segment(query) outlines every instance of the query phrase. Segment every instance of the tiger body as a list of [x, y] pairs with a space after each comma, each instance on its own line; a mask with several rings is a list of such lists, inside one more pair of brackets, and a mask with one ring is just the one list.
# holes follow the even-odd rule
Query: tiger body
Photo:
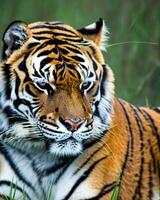
[[19, 199], [23, 194], [28, 199], [35, 200], [45, 199], [49, 190], [51, 191], [51, 200], [109, 200], [115, 188], [119, 187], [119, 199], [126, 200], [139, 199], [160, 200], [160, 109], [154, 108], [136, 107], [124, 101], [114, 97], [114, 79], [110, 67], [106, 65], [100, 49], [103, 49], [105, 30], [104, 22], [101, 20], [88, 27], [78, 30], [59, 22], [38, 22], [27, 25], [21, 22], [15, 22], [9, 26], [4, 35], [4, 46], [3, 59], [0, 65], [0, 105], [1, 109], [0, 116], [0, 194], [2, 199], [9, 195], [11, 186], [16, 189], [15, 199]]

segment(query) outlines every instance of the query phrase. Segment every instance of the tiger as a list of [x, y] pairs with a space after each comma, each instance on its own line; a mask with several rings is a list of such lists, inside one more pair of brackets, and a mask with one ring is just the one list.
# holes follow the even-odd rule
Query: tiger
[[[117, 97], [114, 91], [114, 76], [112, 70], [105, 60], [103, 55], [108, 37], [108, 30], [103, 19], [99, 19], [98, 21], [82, 28], [76, 29], [60, 21], [41, 21], [28, 24], [22, 21], [14, 21], [6, 29], [3, 36], [3, 51], [0, 66], [0, 199], [21, 199], [32, 200], [46, 200], [49, 194], [50, 200], [110, 200], [117, 189], [117, 200], [160, 200], [160, 107], [137, 107]], [[14, 197], [10, 197], [11, 189], [15, 190]]]

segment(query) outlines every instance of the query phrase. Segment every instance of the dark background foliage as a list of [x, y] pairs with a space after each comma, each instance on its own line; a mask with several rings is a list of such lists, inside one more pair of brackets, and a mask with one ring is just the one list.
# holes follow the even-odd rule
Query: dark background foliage
[[[107, 53], [104, 53], [106, 61], [114, 71], [116, 82], [116, 95], [138, 105], [160, 105], [160, 0], [77, 0], [45, 0], [41, 1], [35, 0], [0, 0], [0, 38], [2, 38], [3, 33], [7, 25], [14, 20], [22, 20], [30, 23], [34, 21], [45, 20], [52, 21], [59, 20], [69, 24], [77, 28], [80, 28], [97, 20], [101, 17], [105, 20], [110, 33], [110, 38], [107, 45]], [[2, 44], [1, 42], [0, 47], [2, 49]]]

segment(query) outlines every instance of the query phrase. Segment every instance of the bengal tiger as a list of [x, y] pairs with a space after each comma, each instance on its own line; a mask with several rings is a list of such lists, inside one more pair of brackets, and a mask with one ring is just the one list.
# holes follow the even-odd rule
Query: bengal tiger
[[19, 21], [12, 22], [6, 30], [3, 37], [3, 53], [0, 65], [0, 169], [0, 199], [10, 198], [11, 188], [15, 190], [14, 199], [20, 199], [35, 200], [47, 200], [48, 190], [50, 191], [50, 200], [110, 200], [116, 187], [118, 190], [118, 200], [160, 200], [160, 108], [153, 108], [137, 107], [114, 96], [114, 78], [111, 68], [107, 65], [102, 53], [104, 49], [108, 31], [103, 20], [98, 21], [78, 30], [59, 21], [51, 22], [43, 21], [29, 24]]

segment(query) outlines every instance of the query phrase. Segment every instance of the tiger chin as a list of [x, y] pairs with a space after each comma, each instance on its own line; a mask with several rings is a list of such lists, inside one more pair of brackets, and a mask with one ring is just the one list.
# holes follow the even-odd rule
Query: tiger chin
[[3, 52], [0, 67], [0, 200], [9, 197], [11, 187], [16, 190], [15, 199], [18, 200], [24, 196], [28, 200], [45, 200], [51, 187], [51, 200], [109, 200], [113, 193], [114, 189], [118, 187], [118, 199], [124, 200], [141, 199], [157, 200], [160, 196], [160, 108], [154, 108], [136, 107], [114, 96], [114, 78], [111, 68], [107, 65], [102, 53], [105, 48], [105, 44], [108, 38], [108, 31], [103, 20], [98, 21], [81, 29], [76, 29], [59, 21], [51, 22], [42, 21], [29, 24], [21, 21], [15, 21], [8, 26], [3, 36]]

